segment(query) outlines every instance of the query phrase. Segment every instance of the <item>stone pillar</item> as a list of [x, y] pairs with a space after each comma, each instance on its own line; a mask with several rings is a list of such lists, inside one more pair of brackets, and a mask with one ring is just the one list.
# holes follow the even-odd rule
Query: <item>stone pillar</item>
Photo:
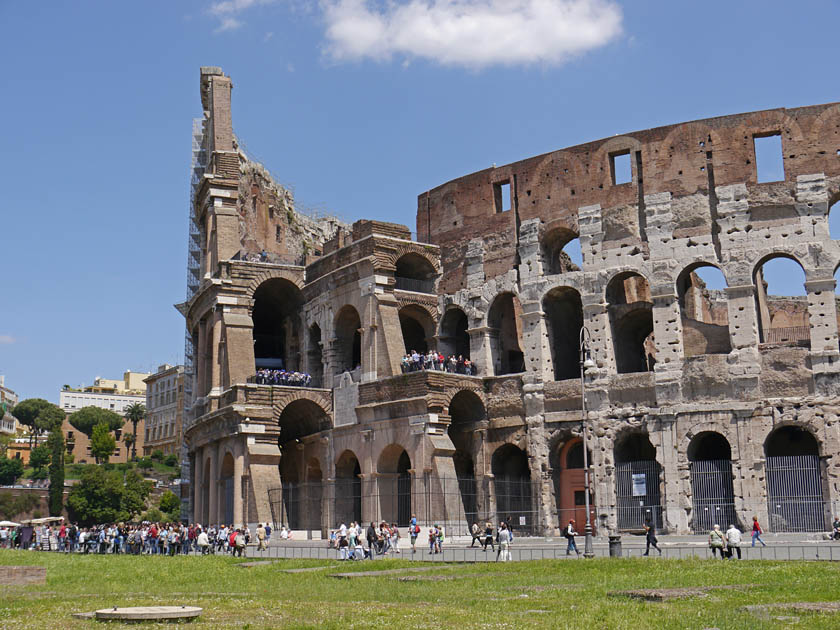
[[[211, 374], [209, 375], [210, 393], [217, 395], [221, 392], [221, 359], [222, 321], [221, 310], [217, 310], [213, 312], [211, 321], [212, 328], [211, 337], [212, 341], [209, 350], [212, 353]], [[215, 404], [212, 408], [216, 408]]]
[[737, 399], [754, 399], [759, 397], [760, 358], [758, 352], [758, 328], [755, 304], [755, 286], [751, 284], [726, 287], [728, 310], [730, 341], [732, 349], [730, 353], [729, 372], [733, 388], [733, 397]]
[[487, 326], [483, 326], [466, 330], [470, 337], [470, 345], [471, 361], [477, 365], [478, 369], [478, 374], [482, 376], [491, 376], [495, 374], [495, 367], [492, 360], [492, 354], [490, 337], [491, 333], [491, 329]]
[[242, 490], [242, 480], [244, 469], [244, 444], [240, 442], [235, 444], [234, 453], [233, 482], [233, 515], [235, 527], [243, 527], [248, 524], [244, 520], [244, 515], [245, 511], [244, 506]]
[[656, 350], [655, 380], [656, 396], [658, 404], [675, 404], [682, 400], [681, 383], [683, 353], [681, 315], [678, 299], [672, 287], [656, 287], [653, 298], [653, 321]]
[[600, 204], [581, 207], [578, 210], [579, 231], [582, 255], [584, 264], [588, 266], [589, 261], [596, 261], [600, 253], [604, 233], [602, 228], [601, 209]]
[[537, 218], [524, 221], [521, 223], [519, 231], [519, 257], [521, 262], [519, 266], [520, 280], [521, 284], [527, 284], [540, 280], [543, 276], [543, 266], [541, 258], [539, 238], [540, 226], [541, 220]]
[[[679, 533], [688, 533], [688, 525], [685, 511], [681, 506], [680, 476], [678, 470], [678, 462], [677, 458], [678, 448], [676, 433], [676, 416], [672, 414], [662, 414], [656, 417], [659, 424], [659, 443], [657, 451], [658, 458], [662, 466], [663, 530]], [[651, 430], [649, 434], [652, 438], [655, 433]]]
[[826, 270], [825, 278], [806, 281], [805, 286], [808, 296], [808, 307], [811, 342], [811, 364], [816, 393], [828, 396], [834, 396], [840, 393], [840, 352], [838, 352], [838, 336], [835, 294], [836, 281], [830, 274], [830, 270]]
[[214, 524], [219, 525], [219, 495], [218, 491], [219, 469], [218, 446], [217, 444], [212, 443], [205, 446], [204, 450], [210, 458], [210, 478], [205, 481], [208, 487], [208, 496], [209, 500], [207, 514], [207, 525]]
[[203, 491], [206, 480], [203, 478], [204, 474], [204, 447], [195, 450], [195, 462], [192, 468], [193, 520], [196, 522], [201, 522], [206, 528], [207, 524], [204, 521], [204, 512]]
[[554, 380], [552, 359], [544, 313], [541, 308], [541, 302], [522, 303], [522, 316], [523, 332], [522, 337], [523, 349], [526, 359], [525, 370], [530, 380], [545, 382]]

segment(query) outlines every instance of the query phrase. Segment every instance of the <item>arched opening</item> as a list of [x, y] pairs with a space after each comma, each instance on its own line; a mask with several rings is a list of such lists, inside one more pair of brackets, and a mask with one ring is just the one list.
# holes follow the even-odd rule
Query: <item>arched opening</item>
[[257, 369], [284, 369], [297, 372], [300, 368], [300, 310], [304, 300], [300, 289], [290, 281], [278, 277], [263, 282], [254, 293], [254, 302], [252, 314], [255, 363]]
[[494, 478], [497, 521], [511, 522], [514, 530], [535, 531], [537, 527], [536, 516], [532, 506], [532, 499], [531, 476], [526, 452], [512, 444], [505, 444], [497, 449], [493, 454], [491, 460], [491, 468]]
[[352, 522], [360, 523], [362, 518], [361, 501], [361, 470], [358, 458], [352, 451], [346, 450], [339, 456], [335, 466], [335, 515], [336, 523], [348, 524]]
[[614, 277], [607, 286], [606, 295], [611, 326], [617, 373], [627, 373], [652, 371], [656, 361], [656, 350], [653, 335], [653, 327], [652, 302], [649, 285], [645, 278], [635, 272], [625, 272]]
[[840, 240], [840, 197], [837, 197], [831, 202], [828, 213], [828, 221], [830, 238], [836, 240]]
[[433, 341], [435, 324], [433, 319], [425, 309], [413, 305], [409, 305], [399, 310], [399, 317], [406, 353], [417, 352], [422, 354], [428, 352], [430, 348], [430, 341]]
[[408, 525], [411, 517], [411, 460], [403, 447], [397, 444], [391, 444], [382, 451], [377, 464], [377, 478], [381, 518], [389, 523], [397, 523], [399, 527]]
[[617, 521], [619, 530], [641, 530], [648, 519], [659, 529], [662, 525], [661, 492], [660, 488], [662, 467], [656, 460], [656, 451], [646, 433], [629, 432], [617, 439], [614, 448], [616, 467]]
[[709, 431], [700, 433], [692, 439], [688, 447], [687, 454], [689, 460], [692, 497], [692, 508], [691, 529], [696, 533], [705, 533], [712, 529], [715, 523], [725, 527], [738, 522], [735, 508], [730, 444], [724, 436], [716, 432]]
[[410, 253], [402, 256], [396, 261], [395, 270], [395, 289], [425, 293], [434, 293], [434, 283], [437, 273], [431, 262], [420, 254]]
[[765, 459], [769, 522], [771, 532], [792, 532], [823, 531], [828, 524], [825, 509], [822, 468], [819, 456], [820, 447], [813, 434], [803, 428], [795, 426], [783, 426], [774, 430], [765, 441]]
[[677, 279], [677, 291], [682, 320], [684, 355], [686, 357], [709, 354], [728, 354], [731, 349], [728, 320], [728, 304], [725, 292], [726, 282], [722, 273], [717, 267], [701, 263], [686, 268]]
[[352, 371], [357, 367], [361, 366], [361, 322], [359, 314], [353, 306], [346, 305], [338, 312], [335, 322], [335, 330], [336, 364], [337, 372]]
[[221, 499], [220, 504], [219, 515], [222, 523], [234, 525], [234, 507], [233, 502], [234, 480], [234, 462], [231, 453], [227, 452], [223, 458], [220, 473]]
[[440, 351], [447, 358], [452, 355], [457, 357], [462, 356], [466, 359], [470, 359], [470, 339], [467, 331], [469, 327], [467, 316], [460, 308], [452, 307], [446, 311], [441, 321], [440, 332]]
[[760, 343], [774, 345], [793, 345], [810, 347], [810, 329], [808, 311], [808, 302], [804, 287], [805, 273], [798, 261], [784, 254], [779, 254], [766, 259], [757, 266], [754, 274]]
[[280, 429], [280, 436], [277, 440], [282, 447], [293, 442], [297, 442], [302, 438], [329, 429], [331, 425], [331, 419], [318, 403], [305, 398], [295, 400], [287, 404], [283, 409], [279, 417], [278, 422]]
[[[550, 460], [557, 513], [557, 528], [563, 528], [570, 519], [574, 519], [576, 526], [582, 532], [586, 521], [586, 491], [584, 461], [583, 440], [577, 436], [565, 441], [560, 441], [551, 453]], [[594, 497], [590, 494], [590, 521], [594, 529], [596, 522], [595, 516]], [[591, 463], [591, 452], [589, 459]]]
[[320, 462], [316, 457], [310, 457], [307, 463], [305, 474], [305, 481], [301, 498], [305, 505], [303, 512], [303, 527], [308, 530], [322, 530], [323, 477]]
[[308, 366], [308, 372], [312, 378], [311, 383], [313, 387], [323, 387], [323, 353], [321, 333], [321, 329], [317, 324], [313, 324], [309, 329], [307, 360]]
[[525, 367], [524, 358], [520, 343], [522, 330], [521, 314], [522, 310], [518, 298], [510, 293], [503, 293], [496, 297], [491, 306], [488, 313], [488, 321], [491, 355], [495, 375], [500, 375], [524, 372]]
[[476, 521], [480, 510], [486, 507], [479, 505], [480, 501], [476, 479], [473, 456], [476, 445], [474, 441], [475, 423], [486, 419], [486, 411], [481, 399], [472, 391], [461, 391], [454, 395], [449, 404], [450, 424], [448, 428], [448, 434], [456, 450], [453, 459], [459, 490], [464, 511], [465, 522], [469, 525]]
[[544, 235], [540, 243], [543, 266], [543, 271], [545, 275], [564, 273], [572, 271], [580, 271], [580, 266], [582, 262], [580, 242], [577, 234], [566, 228], [555, 228]]
[[580, 377], [580, 361], [579, 357], [580, 345], [580, 333], [583, 323], [582, 301], [580, 295], [576, 290], [565, 287], [558, 287], [548, 292], [543, 300], [543, 308], [548, 334], [555, 380], [561, 380]]

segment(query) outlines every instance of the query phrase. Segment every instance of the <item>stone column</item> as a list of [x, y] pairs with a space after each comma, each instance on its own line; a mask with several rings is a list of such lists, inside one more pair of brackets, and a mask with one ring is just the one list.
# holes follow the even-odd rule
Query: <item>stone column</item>
[[525, 369], [530, 379], [543, 382], [554, 380], [552, 360], [544, 313], [539, 302], [522, 303], [522, 316], [523, 332], [522, 336], [523, 350], [527, 361]]
[[761, 370], [758, 348], [758, 328], [755, 304], [755, 287], [752, 283], [726, 287], [730, 340], [732, 350], [729, 357], [735, 361], [730, 361], [729, 372], [733, 387], [733, 397], [743, 399], [751, 399], [759, 397], [759, 378]]
[[655, 380], [656, 398], [660, 404], [675, 404], [681, 400], [681, 381], [683, 353], [681, 315], [678, 299], [671, 287], [656, 287], [653, 297], [653, 321], [656, 350]]
[[208, 488], [208, 495], [209, 503], [207, 509], [207, 517], [208, 523], [205, 525], [214, 524], [219, 524], [219, 501], [218, 487], [219, 471], [218, 444], [210, 443], [204, 449], [210, 458], [210, 477], [205, 482]]
[[244, 517], [244, 507], [242, 491], [242, 478], [244, 470], [244, 445], [241, 441], [235, 444], [234, 452], [233, 487], [233, 509], [234, 527], [240, 527], [245, 526]]
[[471, 361], [477, 365], [479, 376], [491, 376], [495, 374], [495, 366], [493, 366], [490, 336], [490, 329], [487, 325], [466, 330], [470, 337], [470, 345]]
[[[679, 477], [677, 456], [678, 448], [675, 429], [676, 416], [672, 414], [662, 414], [655, 418], [659, 424], [659, 447], [657, 451], [658, 459], [662, 466], [662, 494], [664, 518], [663, 529], [678, 533], [688, 533], [688, 526], [685, 510], [681, 508], [680, 475]], [[654, 432], [649, 430], [649, 435], [653, 436]]]
[[835, 293], [836, 282], [830, 274], [830, 270], [825, 270], [825, 278], [806, 281], [805, 286], [808, 296], [808, 305], [811, 345], [811, 364], [816, 393], [828, 396], [834, 396], [840, 393], [840, 353], [838, 349], [838, 335]]
[[206, 527], [207, 525], [203, 520], [204, 516], [203, 491], [204, 485], [206, 481], [203, 479], [204, 471], [204, 450], [203, 447], [196, 450], [194, 456], [195, 462], [192, 468], [192, 475], [193, 483], [192, 487], [193, 501], [193, 521], [200, 522]]

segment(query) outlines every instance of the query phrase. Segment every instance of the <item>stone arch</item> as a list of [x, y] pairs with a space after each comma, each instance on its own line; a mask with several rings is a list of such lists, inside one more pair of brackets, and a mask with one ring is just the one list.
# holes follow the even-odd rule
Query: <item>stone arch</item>
[[361, 468], [359, 459], [351, 449], [344, 449], [336, 460], [335, 467], [335, 513], [336, 523], [361, 522], [362, 517], [361, 500]]
[[431, 255], [427, 252], [418, 248], [404, 244], [399, 244], [387, 253], [384, 258], [389, 266], [393, 267], [396, 271], [399, 261], [407, 257], [414, 258], [412, 257], [423, 259], [424, 263], [420, 263], [416, 258], [413, 261], [424, 266], [427, 264], [433, 272], [432, 276], [440, 273], [440, 264], [436, 257]]
[[727, 296], [719, 291], [708, 291], [705, 283], [695, 271], [702, 268], [710, 268], [718, 270], [726, 283], [726, 277], [717, 265], [699, 261], [684, 268], [676, 279], [676, 289], [682, 322], [684, 357], [708, 354], [728, 354], [731, 350]]
[[[769, 293], [770, 284], [767, 280], [768, 276], [765, 270], [765, 265], [773, 260], [782, 259], [791, 261], [797, 265], [802, 272], [803, 286], [807, 279], [807, 269], [796, 256], [786, 251], [775, 251], [761, 256], [754, 265], [752, 275], [755, 291], [755, 300], [760, 343], [798, 343], [810, 345], [810, 325], [807, 298], [791, 294], [782, 296]], [[773, 276], [782, 273], [777, 271]]]
[[335, 316], [333, 326], [336, 350], [336, 367], [338, 372], [351, 371], [362, 364], [361, 339], [361, 331], [362, 327], [361, 318], [354, 306], [348, 304], [342, 307]]
[[649, 520], [659, 528], [662, 524], [661, 487], [662, 479], [662, 467], [656, 458], [656, 448], [652, 443], [647, 432], [630, 429], [618, 434], [614, 442], [614, 454], [616, 477], [617, 524], [620, 530], [638, 530]]
[[569, 243], [580, 237], [577, 233], [564, 225], [558, 225], [547, 230], [540, 239], [540, 250], [543, 267], [543, 273], [547, 275], [552, 274], [566, 273], [572, 271], [580, 271], [579, 267], [574, 263], [564, 249]]
[[826, 479], [820, 458], [821, 444], [813, 429], [808, 425], [787, 423], [773, 427], [764, 442], [766, 483], [768, 505], [769, 527], [770, 531], [823, 531], [827, 527], [830, 516], [824, 499], [827, 494]]
[[583, 326], [583, 311], [581, 295], [577, 290], [569, 287], [554, 287], [543, 296], [542, 305], [547, 329], [554, 375], [554, 380], [562, 380], [572, 378], [578, 378], [580, 374], [580, 332]]
[[280, 268], [275, 269], [264, 270], [255, 275], [248, 285], [246, 292], [249, 300], [253, 301], [255, 293], [259, 286], [268, 281], [276, 279], [280, 279], [285, 280], [297, 286], [298, 289], [303, 290], [305, 284], [301, 273], [294, 273], [288, 270]]
[[331, 425], [331, 413], [329, 408], [325, 403], [324, 396], [318, 393], [297, 393], [288, 395], [280, 402], [276, 404], [274, 408], [280, 430], [278, 441], [281, 445], [294, 441], [299, 441], [303, 438], [329, 429]]
[[435, 293], [435, 280], [439, 273], [438, 267], [426, 256], [415, 251], [407, 251], [393, 261], [394, 267], [395, 289], [400, 290], [431, 294]]
[[652, 371], [656, 361], [656, 351], [653, 335], [653, 305], [649, 283], [643, 275], [634, 271], [624, 271], [613, 276], [607, 284], [605, 291], [608, 314], [612, 331], [614, 359], [618, 373], [624, 373]]
[[500, 375], [523, 372], [525, 368], [524, 355], [521, 342], [522, 334], [521, 305], [517, 296], [509, 292], [504, 292], [497, 295], [490, 306], [487, 317], [489, 332], [489, 339], [492, 361], [495, 375]]
[[[585, 472], [583, 458], [583, 441], [580, 435], [576, 435], [570, 432], [566, 432], [553, 441], [549, 454], [549, 458], [554, 495], [555, 507], [557, 515], [557, 527], [562, 528], [572, 519], [581, 529], [586, 521], [585, 498]], [[594, 517], [594, 507], [591, 507], [590, 520], [594, 528], [596, 521]], [[590, 506], [595, 506], [594, 497], [590, 495]], [[593, 462], [590, 449], [589, 462]]]
[[401, 307], [398, 313], [406, 354], [415, 351], [422, 354], [434, 349], [435, 325], [434, 319], [426, 309], [414, 304]]
[[533, 530], [537, 527], [536, 516], [533, 509], [533, 503], [531, 477], [527, 453], [514, 444], [509, 443], [499, 446], [493, 453], [491, 459], [491, 470], [493, 474], [494, 492], [496, 503], [497, 520], [507, 522], [509, 516], [515, 528], [518, 528], [524, 517], [525, 527], [529, 530]]
[[269, 278], [258, 285], [253, 294], [251, 305], [251, 315], [253, 323], [255, 370], [264, 368], [296, 371], [300, 369], [301, 335], [301, 325], [300, 311], [304, 301], [303, 293], [296, 284], [283, 277]]
[[392, 443], [382, 449], [377, 460], [377, 482], [379, 494], [380, 517], [388, 523], [396, 523], [400, 526], [407, 526], [412, 514], [411, 472], [412, 468], [410, 456], [402, 445], [396, 443]]
[[715, 523], [725, 527], [739, 522], [735, 505], [732, 464], [732, 451], [730, 441], [722, 434], [713, 430], [706, 430], [693, 435], [688, 444], [686, 455], [689, 461], [690, 480], [692, 503], [690, 526], [695, 533], [704, 533], [712, 529]]
[[469, 325], [467, 316], [463, 309], [457, 306], [450, 306], [444, 313], [440, 321], [439, 350], [447, 358], [452, 355], [462, 356], [466, 359], [470, 359], [470, 339], [468, 331]]

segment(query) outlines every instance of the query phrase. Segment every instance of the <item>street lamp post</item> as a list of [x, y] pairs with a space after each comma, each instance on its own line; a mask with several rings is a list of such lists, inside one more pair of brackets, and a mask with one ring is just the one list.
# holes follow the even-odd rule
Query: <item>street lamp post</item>
[[584, 558], [594, 558], [592, 527], [590, 509], [590, 497], [591, 487], [586, 428], [587, 418], [585, 391], [585, 371], [596, 366], [591, 358], [589, 349], [590, 339], [590, 333], [586, 327], [582, 326], [579, 339], [580, 360], [581, 403], [582, 415], [581, 419], [583, 446], [583, 458], [585, 477], [585, 502], [586, 518], [585, 529]]

